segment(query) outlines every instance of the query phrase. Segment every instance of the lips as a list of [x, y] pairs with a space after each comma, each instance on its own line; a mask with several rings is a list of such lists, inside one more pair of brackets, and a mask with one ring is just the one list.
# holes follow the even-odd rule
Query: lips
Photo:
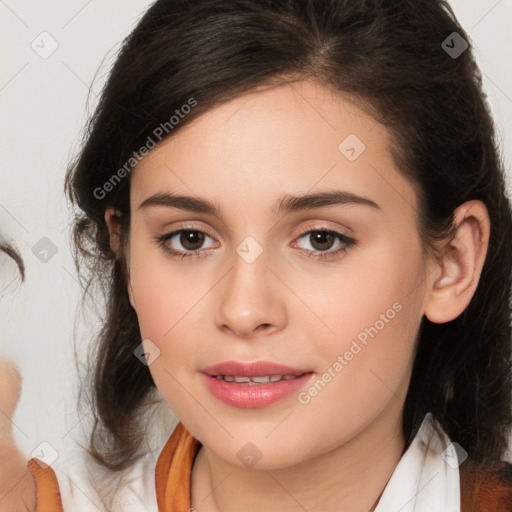
[[226, 361], [204, 369], [203, 373], [212, 377], [223, 376], [227, 375], [237, 377], [269, 377], [273, 375], [281, 376], [286, 375], [295, 376], [310, 372], [311, 370], [290, 367], [268, 361], [257, 361], [253, 363], [244, 363], [237, 361]]
[[260, 361], [253, 363], [245, 363], [233, 361], [228, 361], [202, 369], [205, 385], [216, 398], [229, 405], [241, 408], [262, 408], [274, 403], [290, 395], [295, 391], [299, 391], [310, 379], [313, 374], [311, 370], [286, 366], [266, 361]]
[[295, 368], [278, 364], [267, 361], [259, 361], [252, 363], [245, 363], [234, 361], [227, 361], [208, 367], [203, 370], [204, 373], [213, 377], [222, 376], [257, 377], [276, 376], [296, 376], [306, 373], [312, 370]]

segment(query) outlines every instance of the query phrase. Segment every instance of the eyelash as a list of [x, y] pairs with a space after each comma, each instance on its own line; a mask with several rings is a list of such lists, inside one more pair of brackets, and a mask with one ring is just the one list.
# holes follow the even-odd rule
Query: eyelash
[[[306, 252], [308, 257], [323, 258], [332, 258], [344, 254], [353, 246], [358, 245], [356, 240], [334, 230], [326, 228], [307, 228], [298, 235], [298, 240], [308, 234], [320, 232], [322, 233], [331, 234], [345, 245], [333, 251], [312, 251], [305, 249], [299, 249]], [[202, 257], [201, 250], [189, 251], [179, 251], [169, 248], [165, 243], [176, 235], [187, 231], [203, 233], [211, 238], [215, 238], [206, 231], [186, 226], [163, 235], [155, 237], [155, 239], [161, 247], [163, 251], [173, 256], [181, 259], [188, 258]]]

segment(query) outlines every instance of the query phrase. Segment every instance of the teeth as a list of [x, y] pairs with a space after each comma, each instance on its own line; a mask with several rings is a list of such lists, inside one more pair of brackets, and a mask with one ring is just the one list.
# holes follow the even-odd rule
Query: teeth
[[259, 383], [269, 383], [270, 381], [270, 377], [268, 376], [261, 376], [259, 377], [253, 377], [250, 379], [252, 382]]
[[282, 375], [260, 376], [251, 377], [243, 376], [223, 376], [221, 375], [214, 377], [219, 380], [223, 380], [227, 382], [246, 383], [250, 385], [257, 384], [266, 384], [276, 382], [282, 380], [290, 380], [301, 376], [305, 374], [298, 375]]

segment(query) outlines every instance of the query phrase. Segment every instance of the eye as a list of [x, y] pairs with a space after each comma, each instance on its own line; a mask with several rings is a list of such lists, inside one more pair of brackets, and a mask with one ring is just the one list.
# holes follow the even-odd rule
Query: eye
[[[305, 238], [309, 243], [313, 250], [306, 249], [310, 254], [307, 255], [310, 257], [330, 257], [344, 253], [351, 247], [356, 244], [356, 240], [334, 230], [323, 228], [316, 229], [309, 229], [301, 234], [300, 239]], [[337, 241], [340, 245], [336, 250], [329, 250]]]
[[[199, 249], [201, 249], [204, 243], [206, 237], [213, 238], [204, 231], [191, 228], [182, 228], [156, 238], [164, 251], [174, 256], [178, 256], [182, 258], [189, 257], [199, 256]], [[184, 248], [184, 250], [178, 249], [172, 246], [173, 243]]]

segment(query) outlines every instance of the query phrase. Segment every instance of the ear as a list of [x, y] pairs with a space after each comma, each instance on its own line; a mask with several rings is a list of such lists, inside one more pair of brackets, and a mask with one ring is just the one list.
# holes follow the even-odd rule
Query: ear
[[105, 212], [105, 216], [104, 217], [109, 231], [110, 239], [110, 247], [112, 251], [116, 254], [116, 258], [119, 259], [121, 255], [121, 217], [120, 213], [113, 207], [108, 207]]
[[[121, 244], [121, 213], [113, 207], [108, 207], [105, 212], [105, 216], [104, 217], [109, 231], [110, 241], [110, 247], [115, 254], [117, 259], [121, 259], [121, 253], [122, 249]], [[125, 278], [130, 302], [133, 308], [135, 309], [132, 289], [128, 269], [125, 274]]]
[[487, 209], [482, 201], [472, 200], [464, 203], [455, 210], [454, 221], [458, 227], [454, 239], [447, 242], [442, 249], [442, 256], [438, 263], [440, 271], [429, 285], [430, 290], [427, 296], [424, 313], [431, 322], [438, 323], [448, 322], [459, 316], [467, 307], [477, 288], [487, 253], [490, 230], [490, 221]]

